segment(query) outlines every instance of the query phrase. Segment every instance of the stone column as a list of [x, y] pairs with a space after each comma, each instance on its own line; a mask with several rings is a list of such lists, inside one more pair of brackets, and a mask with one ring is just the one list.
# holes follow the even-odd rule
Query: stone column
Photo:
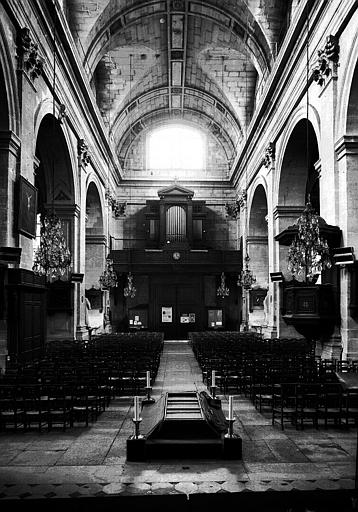
[[[14, 132], [10, 131], [2, 131], [0, 134], [0, 247], [14, 247], [18, 246], [14, 230], [14, 210], [17, 206], [18, 202], [14, 200], [14, 193], [16, 177], [16, 172], [20, 146], [20, 140]], [[8, 263], [0, 263], [0, 368], [5, 369], [6, 359], [8, 351], [7, 340], [8, 336], [7, 323], [7, 295], [5, 286], [7, 281], [7, 273]]]
[[[338, 163], [339, 213], [339, 225], [343, 232], [343, 246], [353, 246], [356, 255], [358, 251], [358, 178], [357, 170], [358, 166], [358, 136], [347, 136], [342, 137], [336, 144], [335, 149]], [[341, 323], [341, 331], [343, 351], [343, 357], [358, 358], [358, 319], [355, 313], [351, 308], [351, 304], [357, 299], [351, 296], [352, 289], [355, 289], [352, 279], [357, 279], [356, 270], [355, 266], [347, 266], [340, 269], [341, 285], [340, 305]]]
[[[33, 43], [32, 36], [28, 28], [24, 27], [18, 32], [17, 41], [18, 68], [17, 72], [21, 117], [21, 139], [20, 174], [32, 184], [34, 184], [34, 114], [36, 110], [37, 94], [36, 84], [43, 71], [43, 64], [44, 60], [40, 55], [37, 44]], [[21, 234], [19, 236], [19, 244], [22, 248], [21, 263], [21, 268], [32, 270], [33, 258], [33, 239]]]
[[[86, 239], [85, 235], [86, 229], [86, 189], [87, 167], [91, 160], [90, 152], [87, 144], [84, 139], [79, 139], [77, 143], [78, 169], [78, 175], [80, 195], [79, 215], [77, 219], [77, 230], [76, 234], [77, 238], [77, 272], [85, 274], [86, 268]], [[75, 284], [75, 306], [76, 328], [76, 339], [80, 340], [84, 339], [88, 339], [88, 328], [86, 325], [86, 312], [85, 289], [85, 277], [84, 282]]]
[[[270, 142], [265, 151], [263, 163], [267, 171], [266, 178], [268, 186], [267, 195], [267, 203], [268, 211], [267, 215], [268, 245], [268, 260], [269, 264], [268, 273], [268, 278], [270, 273], [276, 271], [275, 245], [277, 244], [274, 239], [274, 223], [273, 206], [274, 202], [273, 195], [273, 181], [275, 174], [275, 165], [276, 161], [275, 156], [275, 145]], [[263, 330], [264, 336], [272, 338], [277, 337], [277, 323], [278, 317], [276, 311], [276, 306], [279, 301], [279, 283], [273, 283], [269, 277], [268, 284], [269, 288], [264, 302], [265, 320], [266, 324]]]
[[[247, 190], [243, 189], [238, 199], [238, 203], [240, 207], [240, 230], [242, 234], [242, 262], [243, 270], [245, 267], [244, 261], [245, 262], [247, 243]], [[249, 322], [249, 291], [242, 287], [242, 322], [239, 330], [245, 330], [246, 326]]]

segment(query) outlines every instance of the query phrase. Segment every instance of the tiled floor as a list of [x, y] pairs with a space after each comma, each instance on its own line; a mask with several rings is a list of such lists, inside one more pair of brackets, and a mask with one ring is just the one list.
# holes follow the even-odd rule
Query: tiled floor
[[[299, 499], [296, 494], [287, 491], [301, 490], [306, 499], [317, 499], [316, 508], [296, 508], [300, 510], [329, 510], [339, 495], [340, 511], [351, 510], [355, 473], [356, 435], [355, 429], [345, 430], [305, 428], [302, 432], [290, 427], [284, 430], [272, 426], [268, 415], [258, 413], [249, 401], [242, 397], [235, 397], [235, 431], [243, 439], [243, 459], [239, 461], [211, 460], [171, 460], [140, 463], [126, 463], [126, 440], [133, 433], [132, 412], [132, 398], [119, 398], [111, 402], [110, 407], [88, 428], [76, 427], [65, 432], [57, 431], [50, 432], [8, 433], [0, 435], [0, 507], [11, 504], [11, 509], [33, 499], [39, 506], [51, 500], [51, 509], [64, 502], [55, 498], [72, 498], [65, 506], [74, 510], [73, 503], [80, 503], [75, 498], [101, 499], [101, 508], [115, 506], [114, 498], [128, 501], [129, 507], [135, 503], [138, 508], [143, 505], [143, 510], [159, 510], [162, 501], [154, 501], [166, 497], [165, 507], [170, 503], [171, 509], [199, 510], [197, 502], [219, 506], [230, 498], [246, 503], [246, 510], [257, 510], [251, 507], [259, 495], [268, 510], [295, 510]], [[154, 398], [166, 391], [185, 391], [205, 389], [199, 368], [188, 343], [166, 342], [153, 392]], [[268, 507], [271, 497], [276, 496], [273, 508]], [[227, 409], [227, 397], [222, 396], [223, 408]], [[149, 495], [153, 499], [143, 502], [137, 500]], [[323, 499], [328, 500], [323, 507]]]

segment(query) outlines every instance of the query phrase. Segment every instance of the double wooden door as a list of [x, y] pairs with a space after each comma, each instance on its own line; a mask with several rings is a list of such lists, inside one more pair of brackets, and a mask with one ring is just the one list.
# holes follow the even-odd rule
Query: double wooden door
[[187, 339], [188, 332], [202, 330], [204, 327], [204, 320], [205, 310], [203, 296], [202, 277], [197, 275], [174, 275], [156, 276], [151, 278], [150, 293], [150, 329], [164, 332], [165, 339]]

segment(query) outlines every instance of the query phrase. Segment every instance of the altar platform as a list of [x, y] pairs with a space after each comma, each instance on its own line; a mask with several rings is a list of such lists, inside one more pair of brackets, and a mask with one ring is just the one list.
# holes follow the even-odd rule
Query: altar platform
[[[258, 413], [248, 399], [242, 396], [235, 396], [234, 409], [237, 418], [233, 431], [242, 438], [242, 460], [184, 458], [127, 462], [126, 457], [126, 441], [133, 433], [133, 398], [116, 398], [98, 420], [87, 428], [75, 427], [64, 432], [56, 430], [50, 432], [0, 433], [0, 510], [25, 510], [30, 504], [41, 510], [61, 511], [65, 508], [68, 512], [82, 510], [88, 507], [106, 511], [118, 507], [128, 510], [158, 510], [184, 511], [213, 510], [218, 507], [234, 506], [246, 511], [262, 510], [269, 511], [337, 511], [355, 510], [354, 480], [357, 431], [353, 428], [345, 430], [306, 427], [302, 431], [290, 426], [283, 431], [277, 426], [272, 427], [270, 415]], [[153, 392], [156, 399], [166, 392], [202, 391], [206, 389], [202, 382], [201, 373], [188, 343], [165, 342], [161, 363]], [[228, 407], [228, 397], [220, 395], [224, 413]]]

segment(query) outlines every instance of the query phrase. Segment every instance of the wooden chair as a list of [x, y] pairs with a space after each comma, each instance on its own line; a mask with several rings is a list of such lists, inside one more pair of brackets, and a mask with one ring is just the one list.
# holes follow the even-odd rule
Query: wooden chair
[[272, 425], [274, 426], [278, 421], [283, 431], [284, 425], [287, 421], [297, 427], [297, 406], [296, 383], [282, 383], [275, 387], [273, 395], [272, 416]]

